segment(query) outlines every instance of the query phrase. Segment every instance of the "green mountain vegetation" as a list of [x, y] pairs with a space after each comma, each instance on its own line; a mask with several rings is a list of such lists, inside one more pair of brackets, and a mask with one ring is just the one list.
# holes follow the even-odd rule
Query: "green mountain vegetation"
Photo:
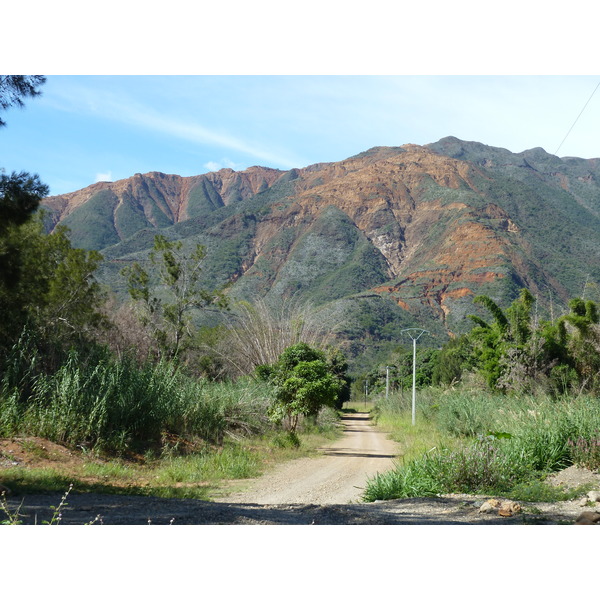
[[[519, 154], [451, 137], [425, 147], [375, 148], [339, 163], [323, 163], [285, 172], [255, 167], [240, 174], [227, 170], [190, 178], [151, 173], [119, 182], [99, 184], [66, 196], [43, 201], [52, 216], [47, 222], [67, 225], [73, 246], [100, 251], [104, 258], [97, 278], [123, 302], [127, 297], [121, 269], [136, 261], [146, 262], [157, 233], [191, 248], [200, 243], [207, 249], [201, 280], [207, 288], [225, 287], [231, 300], [265, 299], [275, 304], [291, 298], [311, 304], [338, 333], [353, 362], [360, 354], [399, 344], [398, 331], [404, 325], [424, 326], [434, 334], [427, 343], [437, 347], [451, 336], [468, 331], [474, 296], [482, 293], [507, 306], [524, 287], [533, 291], [542, 314], [566, 312], [568, 299], [600, 281], [600, 192], [597, 184], [599, 161], [556, 157], [536, 148]], [[208, 315], [203, 325], [216, 324], [215, 315]]]

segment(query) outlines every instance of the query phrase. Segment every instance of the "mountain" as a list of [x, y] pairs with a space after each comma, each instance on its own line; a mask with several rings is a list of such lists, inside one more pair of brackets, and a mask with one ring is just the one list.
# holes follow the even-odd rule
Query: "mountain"
[[207, 214], [216, 209], [245, 200], [269, 187], [272, 182], [280, 176], [282, 172], [272, 169], [254, 167], [242, 173], [237, 173], [230, 169], [193, 177], [183, 177], [154, 172], [145, 175], [137, 174], [130, 178], [112, 183], [100, 182], [73, 193], [47, 198], [44, 203], [50, 228], [61, 222], [72, 230], [75, 245], [89, 249], [100, 249], [116, 244], [129, 238], [137, 232], [146, 228], [161, 229], [190, 218]]
[[48, 230], [61, 223], [69, 227], [74, 246], [100, 250], [106, 259], [99, 277], [121, 296], [125, 287], [118, 271], [126, 264], [146, 256], [157, 232], [190, 245], [202, 242], [208, 251], [204, 272], [206, 286], [229, 285], [227, 292], [235, 298], [296, 298], [309, 301], [333, 322], [355, 355], [373, 342], [399, 342], [401, 328], [418, 325], [431, 331], [434, 345], [470, 326], [465, 314], [476, 312], [471, 299], [478, 293], [488, 294], [504, 307], [513, 300], [521, 287], [527, 287], [538, 297], [540, 310], [557, 310], [588, 285], [600, 284], [600, 159], [559, 158], [537, 148], [519, 153], [449, 137], [425, 146], [377, 147], [339, 162], [317, 164], [287, 171], [254, 167], [238, 173], [229, 169], [192, 177], [150, 173], [111, 183], [102, 182], [73, 193], [45, 199]]

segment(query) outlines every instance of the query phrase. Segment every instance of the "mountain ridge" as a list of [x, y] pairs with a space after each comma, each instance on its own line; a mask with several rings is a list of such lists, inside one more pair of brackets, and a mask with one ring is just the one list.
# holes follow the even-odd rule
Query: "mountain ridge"
[[521, 287], [528, 287], [540, 300], [540, 307], [562, 304], [579, 292], [584, 283], [600, 284], [600, 159], [557, 158], [538, 147], [518, 154], [449, 136], [431, 144], [373, 148], [338, 162], [318, 163], [286, 171], [255, 166], [240, 172], [227, 169], [190, 178], [153, 172], [110, 183], [96, 183], [83, 190], [46, 199], [48, 230], [60, 223], [70, 227], [73, 245], [100, 250], [106, 259], [99, 277], [119, 294], [124, 291], [117, 272], [125, 264], [147, 255], [156, 232], [188, 244], [203, 243], [208, 250], [204, 277], [207, 285], [226, 286], [231, 297], [276, 299], [297, 297], [335, 313], [342, 305], [354, 315], [355, 305], [370, 304], [367, 311], [350, 317], [363, 324], [363, 334], [392, 340], [402, 324], [425, 323], [440, 335], [457, 334], [466, 327], [465, 315], [474, 311], [472, 297], [485, 292], [503, 305], [515, 298]]

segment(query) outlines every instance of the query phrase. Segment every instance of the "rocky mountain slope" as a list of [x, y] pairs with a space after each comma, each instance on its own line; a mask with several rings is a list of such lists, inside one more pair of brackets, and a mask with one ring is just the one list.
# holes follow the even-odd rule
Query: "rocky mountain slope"
[[288, 171], [254, 167], [240, 173], [228, 169], [193, 177], [150, 173], [111, 183], [98, 183], [77, 192], [46, 199], [48, 229], [59, 223], [69, 226], [74, 245], [101, 250], [106, 260], [99, 277], [118, 293], [124, 292], [118, 272], [126, 263], [145, 257], [156, 233], [183, 240], [185, 244], [202, 243], [209, 249], [204, 272], [206, 286], [229, 284], [228, 293], [234, 297], [295, 298], [310, 301], [337, 324], [342, 335], [350, 339], [397, 339], [400, 328], [417, 324], [431, 330], [439, 339], [468, 327], [465, 314], [475, 312], [471, 299], [480, 292], [490, 295], [505, 306], [526, 286], [539, 298], [540, 308], [559, 310], [570, 296], [581, 294], [585, 286], [600, 284], [600, 159], [557, 158], [538, 148], [519, 153], [446, 137], [428, 146], [379, 147], [337, 163], [322, 163]]

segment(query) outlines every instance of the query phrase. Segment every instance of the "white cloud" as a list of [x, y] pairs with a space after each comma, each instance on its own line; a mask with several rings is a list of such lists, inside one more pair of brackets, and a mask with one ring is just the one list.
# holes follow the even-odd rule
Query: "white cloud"
[[239, 170], [243, 169], [243, 166], [234, 162], [228, 158], [222, 158], [219, 162], [215, 161], [210, 161], [204, 164], [203, 166], [210, 171], [217, 171], [224, 168], [229, 168], [235, 170]]
[[207, 127], [198, 122], [160, 111], [142, 101], [138, 101], [123, 93], [117, 94], [92, 88], [86, 88], [84, 84], [63, 85], [63, 89], [55, 92], [56, 99], [53, 107], [62, 110], [81, 111], [160, 133], [199, 145], [212, 145], [249, 155], [255, 159], [286, 168], [297, 166], [297, 161], [270, 150], [253, 140], [249, 141], [223, 131]]
[[112, 178], [112, 173], [113, 172], [110, 171], [103, 173], [97, 173], [95, 178], [95, 182], [108, 181], [112, 181], [113, 177]]
[[199, 124], [181, 121], [160, 115], [149, 109], [145, 111], [140, 109], [127, 114], [127, 108], [119, 108], [120, 114], [130, 122], [182, 139], [199, 144], [212, 144], [247, 154], [257, 159], [289, 168], [293, 166], [294, 162], [271, 152], [249, 144], [238, 138], [210, 130]]

